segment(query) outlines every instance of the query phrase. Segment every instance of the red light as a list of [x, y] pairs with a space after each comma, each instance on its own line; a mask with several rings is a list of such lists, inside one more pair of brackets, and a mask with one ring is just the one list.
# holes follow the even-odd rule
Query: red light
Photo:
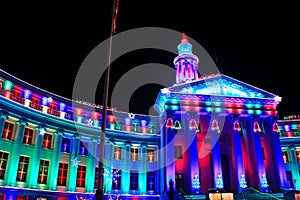
[[111, 123], [115, 123], [115, 116], [113, 115], [109, 115], [108, 118], [108, 122]]
[[83, 110], [79, 108], [76, 108], [75, 114], [78, 116], [82, 116], [83, 112]]
[[11, 93], [10, 91], [6, 91], [5, 97], [9, 99], [10, 99]]
[[141, 129], [142, 133], [147, 133], [147, 128], [146, 127], [142, 127]]
[[92, 115], [92, 119], [95, 120], [99, 120], [100, 118], [100, 113], [96, 112], [93, 112]]

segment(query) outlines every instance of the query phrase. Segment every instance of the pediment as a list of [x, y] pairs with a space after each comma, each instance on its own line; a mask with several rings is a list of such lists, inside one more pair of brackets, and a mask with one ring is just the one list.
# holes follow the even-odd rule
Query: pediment
[[252, 98], [263, 99], [275, 99], [279, 101], [282, 99], [276, 95], [256, 87], [238, 80], [222, 74], [218, 74], [216, 75], [212, 75], [207, 77], [203, 77], [197, 80], [190, 82], [172, 86], [167, 89], [172, 93], [190, 94], [203, 95], [223, 96], [230, 97]]

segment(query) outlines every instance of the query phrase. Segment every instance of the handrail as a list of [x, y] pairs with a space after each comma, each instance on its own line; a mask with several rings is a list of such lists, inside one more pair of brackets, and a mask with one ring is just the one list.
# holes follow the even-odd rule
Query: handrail
[[271, 197], [277, 200], [283, 200], [279, 198], [268, 193], [266, 193], [259, 191], [254, 188], [250, 187], [248, 187], [248, 189], [256, 192], [257, 193], [266, 195]]

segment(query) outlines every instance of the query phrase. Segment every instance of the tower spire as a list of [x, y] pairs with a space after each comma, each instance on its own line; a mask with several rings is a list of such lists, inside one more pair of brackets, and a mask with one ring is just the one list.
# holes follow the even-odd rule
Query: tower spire
[[181, 44], [185, 43], [189, 43], [188, 38], [184, 32], [182, 34]]
[[176, 83], [182, 83], [188, 81], [197, 80], [198, 78], [198, 57], [192, 53], [192, 46], [189, 42], [187, 35], [183, 32], [182, 35], [180, 43], [177, 47], [178, 49], [178, 54], [179, 54], [174, 60], [174, 64], [177, 72], [176, 73]]

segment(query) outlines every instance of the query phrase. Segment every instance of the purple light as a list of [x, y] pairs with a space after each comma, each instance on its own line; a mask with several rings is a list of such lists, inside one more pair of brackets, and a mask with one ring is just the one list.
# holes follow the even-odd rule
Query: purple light
[[25, 98], [28, 99], [30, 94], [30, 91], [29, 90], [25, 90], [24, 95]]
[[286, 133], [287, 132], [290, 130], [289, 125], [285, 125], [284, 128]]

